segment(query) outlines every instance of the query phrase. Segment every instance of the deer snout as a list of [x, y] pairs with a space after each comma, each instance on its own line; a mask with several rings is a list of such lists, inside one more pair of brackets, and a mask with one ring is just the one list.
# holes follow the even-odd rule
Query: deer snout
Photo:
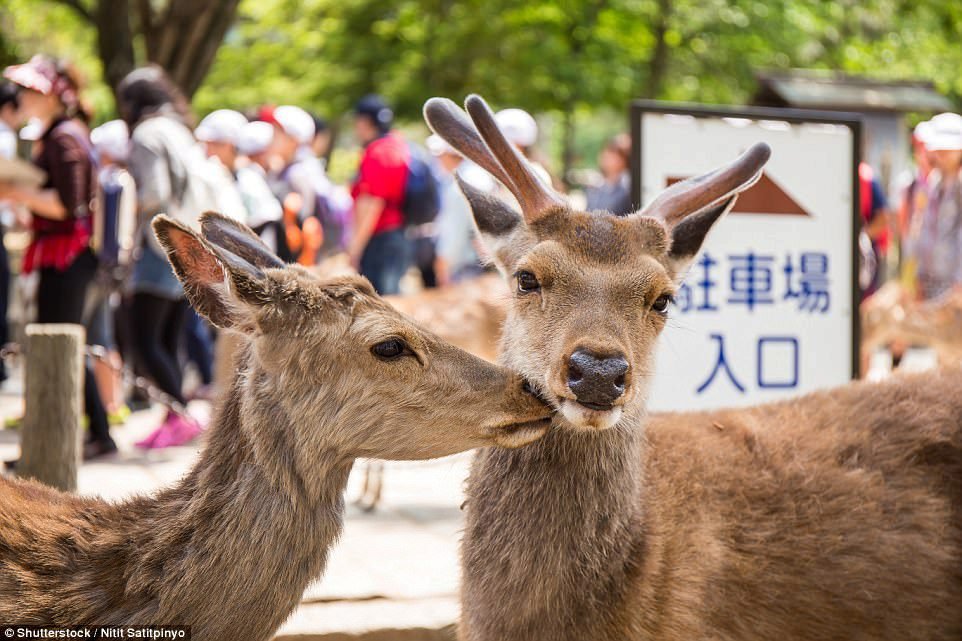
[[509, 392], [506, 396], [508, 403], [508, 422], [499, 422], [493, 433], [494, 442], [499, 446], [513, 448], [522, 446], [541, 438], [549, 429], [554, 408], [534, 389], [522, 378], [516, 374], [509, 386]]
[[592, 409], [603, 410], [610, 409], [616, 400], [624, 395], [627, 383], [628, 361], [620, 354], [602, 356], [584, 349], [578, 349], [569, 357], [567, 365], [567, 386], [581, 404]]

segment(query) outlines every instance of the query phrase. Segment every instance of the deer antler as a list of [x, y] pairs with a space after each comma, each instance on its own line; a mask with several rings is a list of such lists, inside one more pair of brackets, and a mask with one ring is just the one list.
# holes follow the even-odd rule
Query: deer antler
[[664, 190], [642, 211], [640, 215], [653, 217], [673, 226], [686, 216], [706, 209], [747, 189], [760, 179], [763, 167], [771, 155], [771, 148], [766, 143], [756, 143], [730, 164], [702, 175], [679, 182]]
[[509, 178], [479, 135], [475, 127], [466, 116], [465, 112], [449, 99], [436, 97], [427, 100], [423, 111], [426, 122], [433, 131], [465, 156], [486, 170], [511, 190], [514, 191], [513, 181]]
[[472, 95], [466, 99], [466, 108], [474, 124], [465, 117], [465, 113], [450, 100], [432, 97], [425, 105], [424, 116], [430, 128], [460, 152], [486, 170], [505, 185], [518, 200], [525, 220], [530, 223], [542, 217], [548, 210], [565, 205], [561, 197], [540, 181], [527, 162], [507, 140], [497, 125], [490, 109], [480, 96]]

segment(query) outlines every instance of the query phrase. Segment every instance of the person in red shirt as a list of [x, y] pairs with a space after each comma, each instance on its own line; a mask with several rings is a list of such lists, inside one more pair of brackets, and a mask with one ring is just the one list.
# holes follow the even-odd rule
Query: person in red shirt
[[354, 127], [356, 137], [365, 146], [357, 177], [352, 188], [354, 203], [354, 230], [347, 250], [352, 263], [373, 285], [380, 295], [398, 294], [400, 281], [408, 265], [409, 245], [404, 233], [404, 217], [402, 209], [410, 161], [410, 150], [405, 141], [391, 131], [393, 112], [379, 96], [370, 95], [361, 99], [356, 105]]

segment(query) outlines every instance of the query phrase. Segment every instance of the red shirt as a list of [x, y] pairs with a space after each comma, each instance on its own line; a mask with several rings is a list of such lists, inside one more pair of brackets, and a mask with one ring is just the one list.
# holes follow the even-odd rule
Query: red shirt
[[410, 151], [406, 143], [392, 132], [373, 141], [366, 146], [361, 160], [357, 178], [352, 188], [352, 195], [355, 200], [361, 195], [369, 195], [381, 198], [385, 201], [385, 206], [374, 228], [374, 235], [403, 227], [404, 219], [402, 208], [406, 183], [409, 171]]
[[34, 215], [31, 224], [33, 238], [24, 255], [22, 272], [29, 273], [37, 268], [54, 268], [61, 271], [66, 270], [89, 245], [96, 178], [91, 150], [86, 127], [77, 120], [59, 119], [44, 134], [40, 142], [40, 151], [33, 162], [48, 174], [44, 189], [54, 188], [68, 213], [65, 220], [52, 220]]

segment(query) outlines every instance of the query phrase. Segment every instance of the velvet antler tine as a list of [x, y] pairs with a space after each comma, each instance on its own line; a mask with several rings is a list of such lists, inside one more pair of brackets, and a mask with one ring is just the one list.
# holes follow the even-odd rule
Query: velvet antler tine
[[655, 217], [672, 226], [687, 215], [703, 210], [749, 188], [761, 177], [762, 168], [771, 156], [771, 148], [766, 143], [756, 143], [730, 164], [702, 175], [679, 182], [664, 190], [642, 211], [640, 215]]
[[435, 97], [428, 100], [423, 109], [425, 119], [430, 128], [459, 152], [486, 170], [513, 192], [516, 187], [494, 156], [462, 109], [448, 99]]
[[529, 164], [509, 142], [499, 128], [489, 107], [480, 96], [472, 94], [466, 99], [466, 109], [484, 141], [514, 183], [513, 192], [521, 205], [525, 220], [530, 222], [538, 218], [547, 211], [554, 208], [564, 206], [564, 201], [538, 178]]

